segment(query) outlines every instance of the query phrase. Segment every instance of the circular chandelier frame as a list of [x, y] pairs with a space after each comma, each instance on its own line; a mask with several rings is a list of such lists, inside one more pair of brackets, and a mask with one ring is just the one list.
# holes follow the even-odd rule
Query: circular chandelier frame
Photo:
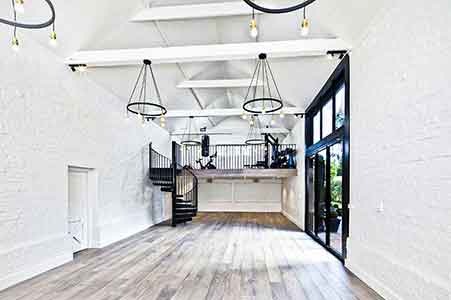
[[248, 139], [250, 140], [246, 140], [245, 143], [247, 145], [260, 145], [265, 144], [265, 141], [262, 139]]
[[279, 111], [284, 107], [281, 95], [270, 66], [267, 60], [267, 53], [260, 53], [258, 59], [255, 69], [242, 106], [243, 110], [252, 114], [260, 114], [273, 113]]
[[[49, 0], [43, 0], [46, 2], [50, 9], [51, 13], [51, 15], [50, 19], [44, 22], [40, 23], [23, 23], [6, 19], [0, 18], [0, 23], [1, 23], [15, 27], [19, 28], [28, 29], [40, 29], [48, 27], [54, 24], [56, 17], [55, 9], [53, 3]], [[13, 2], [13, 10], [14, 8], [14, 0], [12, 0]]]
[[245, 141], [245, 144], [250, 146], [253, 145], [260, 145], [265, 144], [265, 140], [262, 137], [261, 128], [261, 124], [259, 119], [257, 115], [253, 115], [250, 120], [254, 122], [250, 124], [250, 127], [248, 135]]
[[[164, 116], [167, 112], [167, 110], [161, 103], [161, 97], [156, 81], [151, 65], [151, 61], [147, 59], [144, 61], [134, 87], [128, 103], [126, 108], [128, 112], [142, 116], [144, 118], [152, 118]], [[154, 103], [146, 100], [148, 70], [149, 70], [151, 79], [154, 86], [157, 99], [159, 103]], [[133, 101], [134, 96], [135, 98], [135, 93], [139, 94], [137, 101]], [[137, 90], [141, 79], [142, 81], [141, 86], [138, 93]], [[152, 108], [157, 109], [157, 112], [152, 112]]]
[[[254, 113], [260, 114], [264, 112], [261, 110], [257, 110], [252, 108], [252, 104], [262, 102], [266, 102], [270, 104], [271, 104], [271, 108], [264, 111], [267, 113], [272, 113], [281, 110], [283, 107], [283, 103], [281, 100], [273, 98], [266, 97], [264, 98], [258, 98], [246, 101], [243, 105], [243, 109], [247, 112], [256, 114]], [[276, 106], [272, 105], [276, 103]]]
[[302, 9], [306, 7], [316, 1], [317, 0], [307, 0], [295, 5], [283, 8], [277, 8], [279, 9], [274, 8], [270, 8], [261, 6], [255, 3], [254, 1], [250, 0], [243, 0], [245, 3], [254, 9], [265, 13], [274, 14], [280, 14], [287, 13]]
[[194, 116], [190, 116], [187, 123], [187, 128], [184, 130], [186, 130], [182, 137], [182, 140], [180, 144], [184, 146], [196, 146], [201, 145], [201, 142], [191, 138], [193, 137], [191, 136], [196, 136], [197, 134], [192, 133], [197, 129], [193, 125]]

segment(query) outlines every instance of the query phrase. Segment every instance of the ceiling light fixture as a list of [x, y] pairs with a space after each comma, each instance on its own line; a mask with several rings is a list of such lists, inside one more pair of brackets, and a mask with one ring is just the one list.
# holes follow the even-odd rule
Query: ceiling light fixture
[[19, 40], [17, 36], [17, 28], [28, 29], [40, 29], [52, 26], [52, 30], [50, 38], [52, 43], [55, 44], [56, 40], [55, 23], [56, 16], [55, 9], [53, 3], [49, 0], [44, 0], [47, 4], [51, 12], [51, 16], [48, 20], [41, 23], [26, 23], [18, 22], [17, 17], [17, 13], [21, 14], [24, 13], [24, 0], [11, 0], [12, 6], [13, 16], [13, 20], [3, 19], [5, 18], [0, 18], [0, 23], [8, 25], [13, 27], [12, 49], [18, 52], [19, 48]]
[[[267, 60], [267, 54], [261, 53], [258, 58], [258, 61], [252, 77], [251, 82], [244, 100], [243, 109], [247, 112], [253, 114], [263, 114], [277, 112], [283, 108], [283, 102], [271, 68]], [[261, 86], [257, 86], [260, 81]]]
[[70, 66], [69, 64], [70, 69], [74, 72], [78, 72], [83, 73], [87, 71], [87, 65], [85, 64], [71, 64]]
[[[303, 9], [303, 19], [301, 23], [301, 35], [306, 37], [309, 33], [310, 27], [310, 23], [306, 16], [306, 8], [317, 0], [306, 0], [294, 5], [286, 7], [278, 8], [272, 8], [263, 6], [256, 4], [256, 0], [242, 0], [253, 9], [264, 13], [275, 14], [281, 14], [288, 13]], [[252, 21], [251, 23], [251, 29], [252, 27]]]
[[[167, 109], [162, 104], [161, 97], [153, 71], [151, 65], [151, 60], [144, 60], [137, 79], [126, 107], [126, 113], [132, 113], [138, 115], [143, 121], [150, 118], [163, 116], [167, 113]], [[157, 102], [152, 102], [152, 96], [155, 96]], [[147, 83], [150, 78], [151, 82]], [[154, 88], [152, 91], [152, 84]]]
[[274, 8], [264, 7], [259, 5], [254, 2], [256, 1], [248, 0], [243, 0], [244, 2], [254, 9], [258, 11], [265, 12], [263, 13], [278, 14], [287, 13], [302, 9], [306, 7], [316, 1], [317, 0], [307, 0], [295, 5], [283, 8]]
[[259, 31], [258, 33], [257, 22], [255, 16], [255, 11], [253, 8], [252, 13], [252, 18], [250, 24], [250, 36], [253, 38], [257, 38]]
[[340, 50], [329, 50], [331, 51], [327, 51], [327, 58], [331, 60], [335, 59], [336, 58], [341, 59], [339, 60], [343, 59], [347, 52], [348, 51]]
[[261, 130], [261, 124], [259, 119], [257, 115], [256, 115], [251, 116], [251, 117], [249, 133], [248, 134], [245, 143], [247, 145], [260, 145], [265, 143], [265, 141], [263, 138]]
[[190, 116], [187, 122], [187, 126], [183, 135], [182, 138], [181, 144], [185, 146], [194, 146], [199, 145], [201, 144], [200, 139], [200, 135], [196, 133], [198, 132], [194, 121], [194, 117]]
[[306, 14], [306, 7], [304, 7], [303, 12], [303, 19], [301, 23], [301, 35], [304, 36], [308, 36], [309, 34], [310, 25], [310, 21], [307, 19]]

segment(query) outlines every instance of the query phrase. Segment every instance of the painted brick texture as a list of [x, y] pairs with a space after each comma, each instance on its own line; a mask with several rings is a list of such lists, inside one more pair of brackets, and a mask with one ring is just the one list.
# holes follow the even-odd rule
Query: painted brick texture
[[348, 267], [388, 299], [451, 299], [451, 169], [451, 91], [448, 84], [451, 73], [451, 31], [449, 25], [451, 2], [445, 0], [415, 1], [392, 1], [373, 22], [362, 42], [354, 48], [351, 58], [351, 176], [351, 216]]
[[[102, 246], [142, 230], [163, 219], [163, 194], [151, 186], [147, 180], [148, 151], [147, 144], [152, 141], [155, 147], [168, 154], [170, 141], [167, 132], [154, 125], [143, 129], [137, 122], [126, 122], [123, 116], [125, 100], [119, 99], [90, 80], [89, 75], [81, 76], [73, 73], [63, 65], [62, 60], [23, 34], [23, 47], [18, 55], [14, 55], [8, 43], [0, 43], [0, 151], [0, 289], [53, 267], [72, 258], [70, 241], [67, 236], [67, 165], [95, 168], [98, 175], [98, 221], [95, 225], [98, 233], [97, 244]], [[2, 28], [1, 35], [7, 37], [10, 33]]]

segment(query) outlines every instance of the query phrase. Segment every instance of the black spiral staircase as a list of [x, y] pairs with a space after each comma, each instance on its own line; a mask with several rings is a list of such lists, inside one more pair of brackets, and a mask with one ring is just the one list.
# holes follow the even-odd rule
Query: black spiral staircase
[[181, 157], [180, 145], [173, 141], [172, 146], [172, 160], [159, 153], [149, 145], [149, 177], [153, 184], [161, 187], [161, 191], [171, 193], [172, 203], [172, 218], [171, 223], [174, 228], [177, 224], [189, 222], [197, 215], [198, 205], [198, 179], [189, 168], [180, 165]]

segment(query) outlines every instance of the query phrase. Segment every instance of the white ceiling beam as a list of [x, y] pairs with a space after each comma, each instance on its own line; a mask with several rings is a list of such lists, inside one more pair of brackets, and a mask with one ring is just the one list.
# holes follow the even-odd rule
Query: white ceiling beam
[[[162, 6], [146, 8], [138, 12], [131, 20], [133, 22], [148, 22], [152, 21], [175, 20], [207, 18], [222, 17], [246, 15], [252, 15], [252, 9], [242, 1], [237, 1], [235, 2], [212, 3], [200, 4], [174, 5], [175, 6]], [[254, 13], [261, 13], [257, 11]]]
[[[243, 128], [237, 128], [217, 129], [213, 129], [215, 128], [207, 130], [204, 132], [194, 132], [191, 134], [196, 135], [201, 135], [205, 134], [210, 135], [236, 135], [245, 136], [248, 134], [248, 130], [243, 130]], [[290, 132], [291, 131], [285, 128], [262, 128], [260, 133], [277, 134], [289, 134]], [[170, 133], [173, 136], [182, 136], [187, 133], [185, 129], [179, 129], [181, 130], [176, 130]]]
[[[177, 85], [177, 88], [182, 89], [197, 88], [195, 89], [205, 88], [209, 89], [214, 88], [231, 88], [250, 87], [252, 79], [250, 78], [248, 79], [232, 79], [210, 80], [188, 80], [181, 82]], [[260, 82], [257, 83], [255, 80], [252, 82], [252, 86], [256, 86], [256, 85], [260, 86], [263, 84]]]
[[[165, 116], [167, 118], [187, 118], [191, 116], [194, 117], [229, 117], [240, 116], [244, 113], [242, 108], [230, 108], [226, 109], [222, 108], [220, 109], [215, 109], [193, 110], [169, 110]], [[283, 115], [300, 115], [304, 113], [304, 109], [295, 107], [286, 107], [282, 109]], [[273, 113], [269, 113], [266, 115], [279, 115], [280, 111]]]
[[250, 59], [256, 59], [260, 53], [267, 53], [269, 58], [284, 58], [322, 56], [326, 55], [329, 50], [341, 50], [346, 51], [352, 49], [347, 43], [338, 38], [326, 38], [324, 39], [304, 39], [298, 40], [249, 43], [218, 44], [185, 46], [130, 49], [108, 50], [78, 51], [64, 61], [68, 65], [84, 64], [89, 67], [104, 66], [140, 65], [144, 59], [150, 59], [154, 64], [175, 63], [201, 62], [224, 61]]

